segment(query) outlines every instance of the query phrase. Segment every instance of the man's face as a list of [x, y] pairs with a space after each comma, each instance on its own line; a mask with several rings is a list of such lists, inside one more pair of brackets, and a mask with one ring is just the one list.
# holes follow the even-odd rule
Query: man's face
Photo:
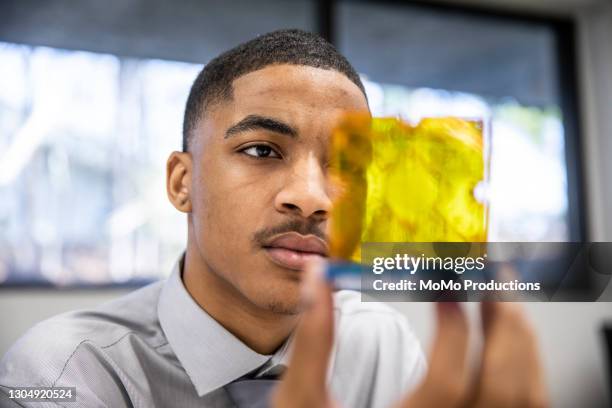
[[325, 230], [331, 206], [332, 192], [326, 176], [328, 139], [340, 113], [351, 111], [368, 111], [367, 102], [359, 88], [342, 74], [330, 70], [294, 65], [274, 65], [242, 76], [233, 82], [233, 98], [210, 107], [194, 132], [191, 147], [193, 157], [192, 182], [190, 197], [192, 205], [191, 227], [202, 257], [212, 272], [225, 280], [253, 304], [280, 313], [297, 313], [300, 271], [308, 258], [326, 255], [327, 248]]

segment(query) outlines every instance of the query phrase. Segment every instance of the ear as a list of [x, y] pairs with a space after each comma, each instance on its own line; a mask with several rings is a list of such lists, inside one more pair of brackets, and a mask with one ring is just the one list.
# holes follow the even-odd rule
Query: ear
[[190, 213], [192, 209], [191, 197], [190, 193], [192, 172], [192, 158], [190, 153], [173, 151], [167, 160], [166, 173], [167, 194], [170, 201], [177, 210], [186, 213]]

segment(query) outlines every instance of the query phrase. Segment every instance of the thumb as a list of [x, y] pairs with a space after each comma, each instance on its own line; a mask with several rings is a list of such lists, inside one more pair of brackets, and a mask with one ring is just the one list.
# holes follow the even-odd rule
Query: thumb
[[330, 356], [333, 345], [334, 326], [333, 317], [333, 302], [331, 289], [323, 277], [325, 265], [321, 260], [315, 260], [307, 265], [304, 271], [302, 286], [302, 299], [303, 309], [299, 324], [295, 330], [292, 347], [292, 353], [287, 371], [281, 383], [273, 396], [273, 404], [274, 408], [295, 407], [326, 407], [331, 405], [326, 387], [327, 370]]

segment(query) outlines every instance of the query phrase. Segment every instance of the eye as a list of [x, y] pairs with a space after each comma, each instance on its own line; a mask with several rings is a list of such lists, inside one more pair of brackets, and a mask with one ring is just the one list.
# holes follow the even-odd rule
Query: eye
[[260, 144], [258, 145], [253, 145], [243, 149], [240, 151], [252, 157], [259, 158], [280, 158], [281, 156], [269, 145]]

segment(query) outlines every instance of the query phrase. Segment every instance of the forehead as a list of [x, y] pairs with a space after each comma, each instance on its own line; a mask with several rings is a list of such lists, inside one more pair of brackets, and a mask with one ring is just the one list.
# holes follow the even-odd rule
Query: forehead
[[343, 74], [332, 70], [298, 65], [282, 65], [269, 66], [247, 74], [236, 79], [233, 84], [233, 98], [231, 103], [237, 111], [258, 110], [266, 109], [287, 111], [298, 110], [304, 113], [321, 113], [321, 111], [368, 111], [366, 99], [359, 87], [350, 80]]

